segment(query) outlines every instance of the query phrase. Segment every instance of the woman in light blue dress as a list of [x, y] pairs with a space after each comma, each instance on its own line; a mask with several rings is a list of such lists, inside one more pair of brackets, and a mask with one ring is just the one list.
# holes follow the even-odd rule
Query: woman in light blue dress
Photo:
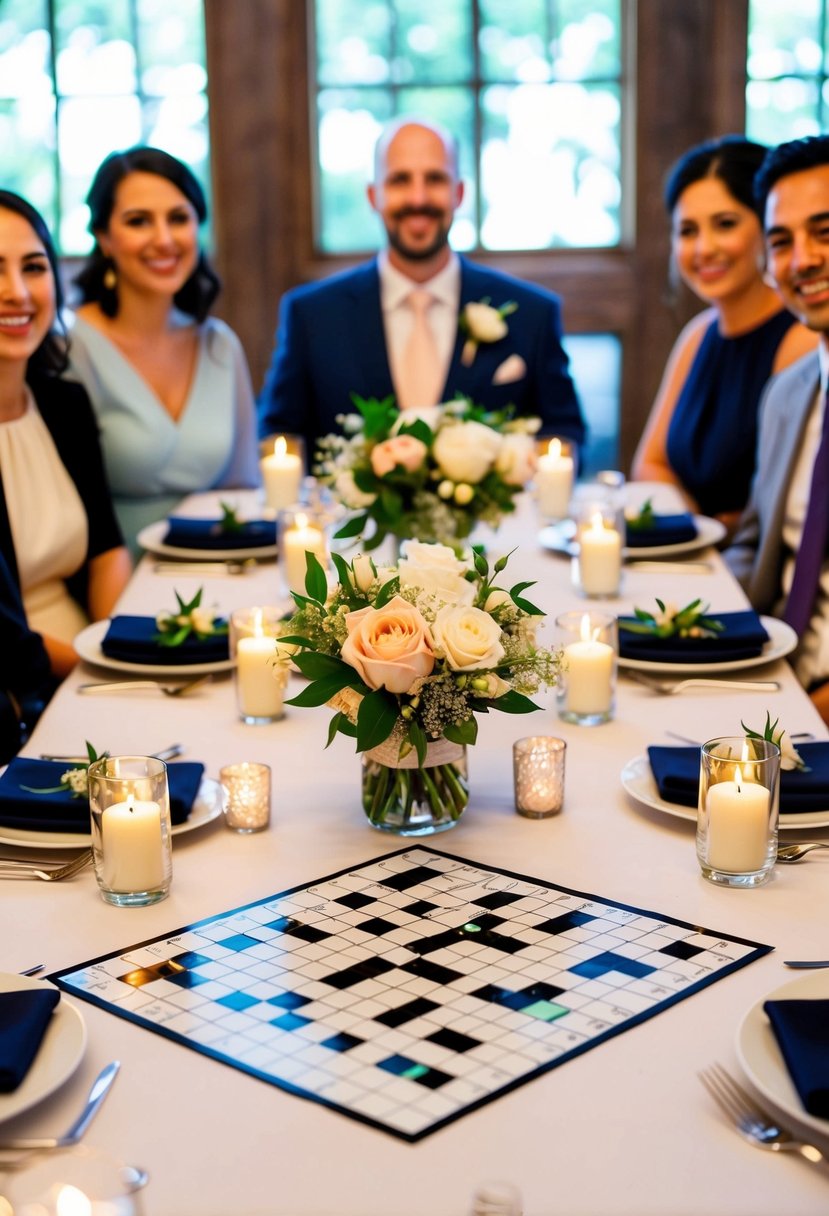
[[82, 300], [73, 324], [70, 372], [87, 390], [99, 423], [107, 473], [121, 527], [134, 552], [139, 531], [166, 517], [182, 497], [195, 491], [256, 486], [259, 480], [254, 403], [246, 359], [236, 335], [221, 321], [208, 315], [220, 285], [198, 244], [198, 226], [207, 216], [202, 189], [188, 167], [166, 153], [153, 148], [137, 147], [109, 156], [98, 170], [88, 196], [95, 247], [77, 280]]

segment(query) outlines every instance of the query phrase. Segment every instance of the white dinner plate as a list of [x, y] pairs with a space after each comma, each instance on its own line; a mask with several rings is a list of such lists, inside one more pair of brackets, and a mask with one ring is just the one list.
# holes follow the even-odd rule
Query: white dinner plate
[[183, 560], [215, 561], [276, 558], [277, 554], [277, 543], [240, 548], [236, 547], [226, 549], [208, 548], [188, 548], [166, 545], [163, 540], [169, 529], [169, 525], [166, 519], [146, 526], [137, 535], [137, 542], [146, 550], [158, 556]]
[[765, 644], [761, 653], [753, 657], [716, 662], [693, 663], [689, 662], [659, 662], [647, 660], [619, 657], [618, 662], [619, 667], [646, 672], [675, 674], [681, 676], [688, 676], [738, 671], [763, 665], [784, 657], [793, 651], [798, 643], [797, 634], [785, 621], [762, 615], [760, 619], [769, 636], [769, 641]]
[[829, 972], [823, 971], [804, 976], [789, 982], [768, 994], [748, 1011], [738, 1029], [736, 1047], [739, 1061], [748, 1078], [764, 1098], [793, 1119], [812, 1128], [825, 1138], [829, 1136], [829, 1121], [812, 1115], [804, 1109], [787, 1069], [763, 1005], [768, 999], [829, 999]]
[[109, 619], [92, 623], [80, 632], [73, 641], [73, 646], [82, 659], [97, 666], [115, 671], [156, 678], [163, 677], [173, 681], [189, 677], [217, 673], [232, 670], [235, 661], [231, 658], [200, 663], [180, 664], [156, 664], [129, 662], [110, 657], [104, 654], [101, 648], [101, 644], [110, 624]]
[[[0, 844], [11, 845], [24, 845], [28, 848], [62, 849], [90, 847], [92, 841], [90, 833], [68, 833], [27, 830], [0, 825]], [[172, 827], [172, 836], [181, 835], [202, 827], [216, 819], [222, 813], [224, 796], [222, 787], [215, 779], [203, 778], [191, 811], [186, 821]]]
[[[12, 1093], [0, 1095], [0, 1123], [17, 1115], [33, 1106], [56, 1090], [75, 1072], [83, 1056], [86, 1043], [86, 1028], [79, 1010], [61, 995], [32, 1066], [18, 1088]], [[0, 973], [0, 992], [10, 992], [27, 989], [42, 989], [43, 981], [7, 973]]]
[[[661, 798], [652, 772], [647, 754], [642, 754], [629, 761], [621, 771], [621, 782], [623, 787], [633, 798], [654, 809], [672, 816], [696, 822], [697, 816], [696, 808], [668, 802]], [[778, 824], [780, 830], [795, 829], [806, 827], [829, 827], [829, 807], [824, 811], [783, 814], [779, 815]], [[829, 804], [829, 792], [826, 800]]]
[[[710, 517], [695, 515], [693, 519], [697, 529], [697, 536], [690, 540], [674, 544], [631, 547], [625, 546], [622, 551], [623, 558], [632, 560], [670, 558], [688, 554], [717, 544], [724, 536], [726, 532], [725, 526], [719, 521]], [[579, 548], [575, 542], [576, 524], [573, 519], [566, 519], [547, 526], [539, 534], [539, 542], [544, 549], [573, 556], [577, 554]]]

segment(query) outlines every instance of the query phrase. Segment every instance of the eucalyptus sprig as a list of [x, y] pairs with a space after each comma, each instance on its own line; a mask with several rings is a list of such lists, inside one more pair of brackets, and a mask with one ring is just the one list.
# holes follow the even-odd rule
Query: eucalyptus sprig
[[703, 605], [701, 599], [695, 599], [681, 609], [677, 609], [675, 605], [656, 598], [659, 611], [655, 612], [634, 607], [635, 621], [619, 619], [619, 628], [629, 632], [663, 638], [679, 637], [684, 638], [711, 638], [724, 631], [724, 627], [721, 621], [707, 616], [709, 605]]
[[771, 741], [780, 749], [781, 757], [781, 768], [788, 771], [795, 770], [806, 772], [810, 771], [792, 742], [785, 729], [778, 730], [779, 717], [773, 723], [767, 709], [766, 721], [761, 733], [749, 728], [741, 719], [741, 725], [748, 739]]
[[200, 608], [204, 588], [199, 588], [191, 600], [186, 602], [175, 592], [176, 599], [178, 603], [178, 612], [172, 614], [160, 613], [156, 619], [157, 631], [155, 638], [159, 645], [170, 648], [181, 646], [185, 640], [192, 635], [201, 640], [216, 636], [226, 635], [228, 631], [227, 621], [214, 617], [213, 612]]
[[70, 792], [74, 798], [86, 798], [88, 794], [88, 769], [91, 764], [99, 760], [108, 758], [109, 754], [106, 750], [99, 754], [90, 742], [86, 740], [85, 744], [88, 758], [86, 762], [74, 765], [65, 771], [62, 775], [60, 784], [53, 787], [36, 787], [20, 786], [20, 788], [28, 792], [44, 794]]

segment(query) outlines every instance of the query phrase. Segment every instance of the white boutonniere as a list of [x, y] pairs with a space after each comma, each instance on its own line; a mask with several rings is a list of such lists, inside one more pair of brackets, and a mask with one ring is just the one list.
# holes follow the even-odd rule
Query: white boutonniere
[[505, 318], [517, 310], [518, 306], [515, 302], [510, 301], [496, 308], [490, 304], [488, 297], [481, 301], [467, 303], [460, 315], [459, 322], [460, 328], [468, 336], [462, 349], [461, 360], [464, 366], [472, 366], [479, 343], [494, 343], [506, 336], [508, 329]]

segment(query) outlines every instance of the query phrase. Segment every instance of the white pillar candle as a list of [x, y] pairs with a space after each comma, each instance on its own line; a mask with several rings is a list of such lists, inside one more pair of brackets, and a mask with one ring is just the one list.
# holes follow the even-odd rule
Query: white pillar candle
[[596, 512], [589, 527], [581, 530], [579, 537], [579, 569], [581, 586], [585, 594], [612, 596], [618, 592], [621, 574], [622, 554], [622, 540], [618, 529], [606, 525], [601, 515]]
[[298, 515], [294, 526], [283, 531], [279, 561], [283, 566], [285, 580], [289, 590], [304, 594], [307, 568], [306, 552], [312, 552], [324, 568], [328, 565], [328, 556], [323, 533], [321, 529], [309, 523], [305, 516]]
[[292, 505], [298, 501], [302, 475], [302, 462], [299, 456], [287, 451], [287, 443], [284, 437], [280, 436], [275, 441], [274, 452], [260, 459], [260, 468], [262, 476], [267, 506], [275, 510], [280, 510]]
[[284, 683], [276, 669], [277, 647], [274, 639], [260, 634], [259, 636], [243, 637], [238, 640], [236, 659], [236, 680], [239, 709], [243, 716], [255, 718], [277, 718], [283, 713]]
[[540, 514], [545, 518], [556, 519], [567, 517], [574, 479], [574, 462], [571, 456], [562, 450], [561, 439], [554, 438], [550, 442], [547, 453], [539, 456], [535, 481]]
[[608, 714], [612, 705], [614, 652], [613, 648], [591, 636], [589, 616], [585, 614], [582, 619], [580, 640], [567, 646], [564, 651], [567, 668], [565, 679], [565, 710], [570, 713], [584, 715]]
[[709, 786], [706, 802], [708, 821], [708, 863], [712, 869], [732, 873], [748, 873], [759, 870], [765, 865], [767, 859], [770, 794], [766, 787], [755, 782], [747, 781], [741, 776], [740, 780], [720, 782]]
[[115, 803], [102, 812], [102, 876], [105, 885], [113, 892], [126, 893], [154, 890], [165, 882], [165, 873], [160, 804], [154, 801], [136, 801], [131, 795], [126, 802]]

